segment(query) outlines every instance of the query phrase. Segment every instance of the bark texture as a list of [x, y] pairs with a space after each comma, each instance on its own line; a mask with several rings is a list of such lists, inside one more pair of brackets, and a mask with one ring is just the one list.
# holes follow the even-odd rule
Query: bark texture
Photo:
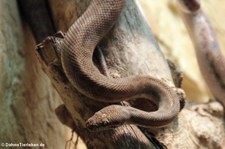
[[[115, 129], [102, 132], [89, 132], [85, 127], [85, 121], [97, 111], [107, 105], [102, 103], [98, 103], [87, 98], [77, 92], [69, 83], [59, 66], [53, 66], [46, 63], [45, 58], [52, 58], [51, 52], [42, 51], [37, 53], [41, 66], [37, 60], [34, 53], [34, 42], [31, 35], [26, 26], [22, 27], [18, 11], [15, 0], [2, 0], [0, 3], [0, 49], [0, 123], [1, 127], [0, 132], [0, 143], [16, 143], [20, 142], [43, 143], [49, 148], [60, 149], [65, 147], [66, 134], [70, 131], [59, 123], [54, 113], [54, 109], [61, 103], [60, 98], [51, 84], [52, 83], [58, 92], [65, 106], [61, 106], [55, 112], [63, 114], [64, 119], [60, 121], [68, 125], [76, 131], [79, 136], [83, 139], [88, 148], [106, 148], [134, 149], [139, 148], [143, 149], [162, 148], [167, 148], [171, 149], [178, 148], [209, 149], [214, 148], [223, 149], [225, 145], [225, 127], [223, 119], [224, 115], [223, 107], [217, 102], [199, 105], [190, 104], [183, 110], [175, 121], [167, 128], [155, 130], [141, 129], [132, 125], [126, 125]], [[139, 2], [135, 0], [127, 0], [126, 5], [118, 22], [112, 31], [102, 41], [98, 47], [103, 51], [109, 70], [110, 77], [124, 77], [129, 75], [144, 74], [149, 74], [164, 80], [173, 85], [172, 79], [169, 68], [165, 59], [153, 37], [139, 6]], [[58, 30], [66, 31], [69, 27], [85, 10], [90, 3], [90, 0], [72, 0], [64, 1], [50, 0], [54, 23]], [[132, 103], [136, 106], [142, 106], [146, 104], [143, 100]], [[41, 67], [43, 68], [47, 76], [42, 72]], [[151, 132], [154, 132], [154, 138]]]
[[[126, 5], [118, 22], [113, 30], [98, 46], [104, 52], [109, 69], [109, 74], [113, 77], [123, 77], [143, 73], [149, 73], [159, 78], [163, 78], [172, 84], [169, 68], [163, 56], [151, 35], [151, 31], [142, 15], [139, 7], [135, 1], [127, 1]], [[65, 78], [58, 67], [54, 67], [50, 65], [45, 65], [44, 54], [49, 54], [44, 51], [41, 51], [40, 59], [43, 63], [45, 72], [49, 75], [62, 98], [66, 107], [71, 115], [74, 122], [74, 129], [85, 142], [89, 148], [151, 148], [151, 144], [147, 138], [137, 127], [128, 125], [112, 130], [94, 133], [90, 133], [85, 127], [85, 121], [95, 112], [104, 106], [106, 104], [96, 102], [81, 95], [73, 88], [67, 80], [60, 80], [60, 78]], [[61, 4], [57, 1], [52, 1], [52, 8], [58, 8], [60, 9], [52, 9], [55, 22], [59, 29], [66, 31], [71, 23], [65, 27], [66, 23], [62, 24], [65, 26], [60, 27], [60, 21], [63, 19], [67, 19], [67, 17], [61, 15], [73, 13], [76, 17], [76, 13], [66, 11], [62, 11], [61, 9], [63, 5], [69, 6], [67, 10], [71, 7], [74, 8], [82, 8], [82, 2], [73, 1], [69, 4], [65, 3]], [[155, 57], [159, 60], [156, 62], [151, 61], [151, 57]], [[161, 64], [161, 69], [157, 69], [157, 64]], [[150, 67], [145, 63], [152, 63], [152, 67]], [[80, 12], [77, 10], [72, 10], [75, 12]], [[63, 20], [63, 22], [69, 22], [67, 20]], [[84, 7], [89, 5], [88, 2]], [[52, 57], [51, 54], [47, 57]], [[59, 16], [63, 18], [56, 18]], [[137, 65], [138, 63], [138, 67], [133, 67]], [[73, 18], [74, 21], [77, 18]]]

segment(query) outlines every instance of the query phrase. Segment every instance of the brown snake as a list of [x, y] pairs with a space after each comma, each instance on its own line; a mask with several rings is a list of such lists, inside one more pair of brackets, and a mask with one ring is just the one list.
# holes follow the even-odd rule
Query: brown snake
[[201, 72], [211, 92], [215, 97], [216, 99], [222, 103], [225, 108], [225, 59], [221, 51], [220, 50], [219, 44], [216, 37], [216, 34], [211, 24], [208, 19], [200, 8], [201, 7], [200, 2], [200, 0], [178, 0], [181, 7], [181, 13], [184, 21], [189, 33], [192, 40], [194, 44], [198, 62]]
[[112, 103], [139, 98], [144, 98], [152, 101], [158, 105], [158, 110], [151, 112], [144, 111], [132, 107], [116, 105], [111, 105], [106, 107], [94, 114], [91, 118], [87, 120], [86, 126], [92, 130], [115, 127], [125, 124], [134, 124], [145, 127], [161, 127], [172, 121], [177, 115], [182, 107], [180, 105], [180, 101], [183, 101], [183, 93], [173, 87], [171, 87], [162, 81], [153, 77], [147, 75], [126, 77], [124, 78], [110, 78], [100, 73], [98, 69], [94, 65], [92, 59], [95, 48], [98, 43], [107, 32], [112, 28], [121, 12], [125, 2], [125, 0], [93, 0], [90, 5], [84, 13], [69, 29], [65, 36], [61, 49], [62, 50], [61, 57], [63, 68], [70, 82], [77, 90], [93, 100]]

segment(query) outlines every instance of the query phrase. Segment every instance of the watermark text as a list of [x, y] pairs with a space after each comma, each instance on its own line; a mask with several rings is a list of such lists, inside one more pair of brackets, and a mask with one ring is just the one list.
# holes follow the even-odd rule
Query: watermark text
[[15, 147], [31, 147], [29, 148], [38, 147], [45, 147], [45, 144], [43, 143], [20, 143], [22, 142], [16, 143], [10, 143], [4, 142], [6, 143], [2, 142], [0, 146], [3, 147], [7, 148], [10, 147], [10, 148]]

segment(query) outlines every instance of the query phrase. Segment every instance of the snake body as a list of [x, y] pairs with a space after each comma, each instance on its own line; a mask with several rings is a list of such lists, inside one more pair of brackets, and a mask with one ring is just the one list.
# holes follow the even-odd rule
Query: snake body
[[100, 73], [98, 69], [94, 65], [92, 59], [95, 48], [98, 43], [112, 27], [115, 23], [121, 12], [125, 2], [125, 0], [93, 0], [85, 12], [69, 29], [65, 36], [61, 50], [61, 59], [64, 71], [65, 71], [66, 75], [71, 83], [77, 90], [93, 100], [104, 102], [109, 102], [113, 103], [137, 98], [145, 98], [151, 100], [155, 94], [153, 102], [158, 104], [158, 111], [148, 112], [131, 107], [116, 105], [111, 105], [102, 109], [89, 119], [88, 119], [86, 124], [88, 128], [94, 130], [112, 127], [116, 127], [123, 124], [136, 124], [145, 127], [158, 127], [166, 125], [176, 117], [180, 110], [180, 100], [183, 100], [183, 95], [162, 81], [150, 76], [134, 76], [122, 78], [110, 78]]
[[210, 22], [201, 9], [200, 0], [178, 0], [181, 7], [181, 13], [186, 26], [188, 30], [190, 36], [194, 44], [198, 62], [200, 69], [205, 81], [207, 84], [211, 92], [215, 97], [218, 100], [225, 106], [225, 59], [220, 49], [216, 36], [216, 34]]

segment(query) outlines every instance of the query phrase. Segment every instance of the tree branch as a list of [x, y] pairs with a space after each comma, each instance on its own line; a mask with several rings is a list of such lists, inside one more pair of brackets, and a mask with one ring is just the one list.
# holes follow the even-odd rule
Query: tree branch
[[[89, 149], [90, 148], [153, 148], [160, 145], [161, 143], [152, 145], [156, 140], [147, 138], [150, 130], [142, 129], [147, 133], [143, 134], [137, 126], [129, 125], [125, 125], [112, 130], [108, 130], [103, 132], [89, 132], [85, 127], [85, 121], [97, 111], [107, 105], [104, 103], [100, 103], [87, 98], [74, 89], [66, 78], [61, 66], [60, 59], [57, 53], [51, 45], [57, 45], [58, 41], [62, 40], [59, 34], [57, 38], [46, 40], [40, 45], [38, 47], [38, 56], [45, 72], [46, 72], [50, 79], [62, 98], [65, 106], [60, 106], [56, 111], [57, 114], [62, 123], [63, 123], [74, 129], [85, 142]], [[174, 86], [169, 68], [166, 61], [154, 39], [149, 27], [146, 22], [139, 6], [138, 2], [134, 0], [126, 1], [126, 5], [117, 23], [112, 31], [99, 43], [98, 48], [102, 50], [107, 64], [110, 77], [125, 77], [130, 75], [143, 74], [148, 74], [164, 80], [172, 86]], [[51, 3], [55, 25], [59, 30], [66, 31], [73, 22], [75, 20], [85, 11], [85, 9], [89, 4], [89, 0], [85, 1], [73, 0], [75, 1], [62, 2], [54, 0], [51, 0]], [[185, 146], [184, 138], [188, 139], [189, 132], [184, 131], [185, 137], [180, 137], [175, 133], [183, 128], [191, 128], [186, 125], [185, 113], [189, 116], [193, 116], [192, 110], [194, 111], [194, 115], [199, 114], [195, 107], [183, 110], [178, 118], [169, 126], [167, 128], [154, 131], [158, 139], [165, 144], [168, 148], [172, 148], [177, 145], [176, 141], [172, 141], [166, 136], [171, 136], [177, 140], [182, 140], [179, 146]], [[135, 105], [141, 106], [146, 103], [139, 100], [133, 104]], [[197, 146], [192, 139], [187, 145], [192, 145], [193, 149]], [[201, 136], [195, 135], [194, 137], [201, 143]], [[208, 106], [207, 110], [215, 109], [216, 107]], [[217, 146], [221, 146], [221, 142], [217, 141]], [[214, 124], [219, 125], [222, 131], [219, 121]], [[209, 117], [213, 119], [215, 115]], [[222, 109], [217, 112], [221, 113]], [[215, 138], [209, 138], [213, 140]]]
[[[161, 79], [162, 78], [173, 84], [168, 66], [155, 41], [152, 36], [150, 29], [145, 20], [136, 1], [127, 1], [124, 9], [120, 17], [118, 22], [112, 31], [108, 35], [107, 37], [102, 40], [98, 47], [103, 51], [109, 70], [110, 77], [124, 77], [129, 75], [144, 74], [148, 73]], [[61, 96], [71, 116], [73, 122], [67, 119], [60, 119], [64, 124], [68, 124], [73, 127], [78, 134], [84, 139], [88, 147], [103, 148], [139, 148], [137, 147], [146, 148], [151, 148], [151, 144], [144, 134], [135, 126], [127, 125], [111, 130], [95, 133], [90, 133], [85, 127], [85, 121], [97, 111], [107, 105], [105, 104], [96, 102], [83, 96], [72, 87], [64, 75], [60, 65], [60, 60], [54, 50], [49, 48], [51, 44], [50, 40], [46, 40], [39, 46], [38, 55], [45, 71], [52, 81], [55, 87]], [[62, 16], [58, 18], [55, 16], [55, 22], [59, 22], [56, 26], [63, 30], [67, 30], [69, 26], [60, 24], [60, 19], [65, 18], [64, 22], [70, 22], [68, 16], [61, 14], [62, 10], [60, 9], [53, 10], [53, 15]], [[75, 1], [76, 6], [72, 1], [70, 5], [74, 6], [74, 10], [69, 10], [72, 12], [83, 12], [77, 10], [80, 9], [84, 10], [84, 6], [87, 6], [86, 2], [81, 2]], [[65, 112], [62, 113], [68, 113], [63, 110], [63, 106], [62, 106], [56, 110], [58, 114], [60, 110]], [[59, 4], [61, 2], [52, 1], [53, 7]], [[78, 17], [78, 13], [71, 13]], [[157, 68], [159, 64], [161, 68]], [[55, 40], [61, 40], [59, 38]], [[66, 5], [68, 6], [69, 1]]]

